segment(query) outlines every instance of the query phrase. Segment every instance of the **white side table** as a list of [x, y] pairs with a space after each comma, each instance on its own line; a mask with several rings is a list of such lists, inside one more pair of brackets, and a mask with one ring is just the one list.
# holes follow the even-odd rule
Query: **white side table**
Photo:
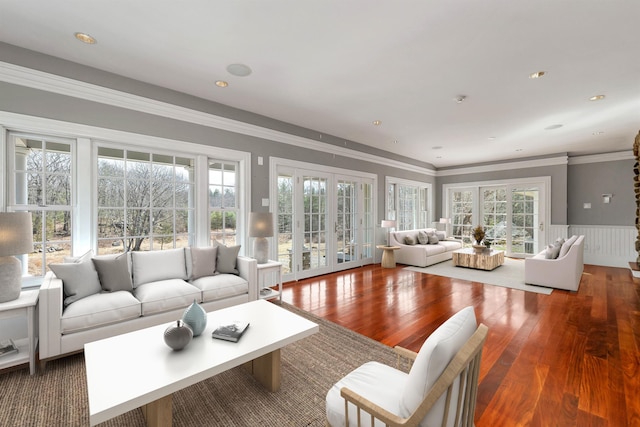
[[8, 302], [0, 303], [0, 319], [4, 319], [23, 316], [27, 316], [28, 337], [17, 339], [12, 338], [19, 351], [16, 353], [10, 354], [0, 357], [0, 369], [2, 369], [24, 363], [28, 361], [31, 376], [35, 373], [35, 357], [37, 342], [37, 338], [35, 330], [37, 309], [39, 290], [32, 290], [22, 291], [18, 299]]
[[[282, 263], [280, 262], [270, 260], [262, 264], [257, 264], [258, 282], [258, 295], [260, 299], [272, 299], [278, 297], [281, 304], [282, 300]], [[264, 285], [266, 276], [271, 273], [275, 273], [278, 286], [278, 291]]]

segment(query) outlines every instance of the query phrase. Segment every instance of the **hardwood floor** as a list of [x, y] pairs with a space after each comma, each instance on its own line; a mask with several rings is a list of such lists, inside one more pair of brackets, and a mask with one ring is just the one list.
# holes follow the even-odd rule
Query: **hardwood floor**
[[586, 265], [578, 292], [555, 290], [550, 296], [407, 271], [402, 266], [385, 270], [378, 264], [285, 284], [282, 300], [390, 346], [400, 345], [417, 352], [427, 336], [451, 315], [468, 305], [474, 306], [478, 321], [489, 326], [489, 334], [483, 353], [475, 418], [477, 427], [510, 426], [640, 426], [640, 280], [633, 279], [628, 269]]

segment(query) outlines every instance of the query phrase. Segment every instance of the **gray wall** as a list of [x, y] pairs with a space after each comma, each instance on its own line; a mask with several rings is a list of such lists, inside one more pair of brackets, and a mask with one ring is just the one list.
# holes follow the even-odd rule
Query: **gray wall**
[[[598, 163], [578, 164], [569, 166], [568, 181], [568, 199], [569, 213], [568, 220], [571, 225], [603, 225], [634, 226], [636, 205], [633, 184], [633, 172], [634, 160], [621, 160]], [[610, 204], [603, 203], [602, 194], [614, 194]], [[591, 203], [591, 209], [584, 209], [584, 203]]]
[[556, 165], [540, 167], [500, 170], [500, 164], [495, 164], [495, 171], [460, 175], [445, 176], [437, 178], [437, 185], [439, 189], [437, 197], [437, 206], [438, 212], [442, 212], [442, 185], [465, 182], [470, 182], [517, 179], [523, 178], [549, 176], [551, 177], [551, 221], [553, 225], [567, 225], [567, 165]]

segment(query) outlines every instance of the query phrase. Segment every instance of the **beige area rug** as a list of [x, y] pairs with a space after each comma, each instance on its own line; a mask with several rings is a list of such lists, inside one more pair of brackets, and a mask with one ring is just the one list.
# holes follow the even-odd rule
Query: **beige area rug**
[[[282, 382], [280, 391], [271, 393], [266, 390], [241, 368], [236, 368], [192, 386], [174, 394], [173, 426], [325, 426], [325, 397], [329, 388], [343, 376], [366, 361], [376, 360], [395, 366], [396, 360], [392, 349], [366, 337], [287, 305], [282, 305], [288, 309], [314, 321], [320, 325], [320, 332], [282, 349]], [[81, 353], [49, 362], [44, 373], [30, 376], [27, 369], [0, 374], [0, 426], [89, 426], [84, 358]], [[106, 422], [100, 426], [145, 426], [142, 410], [136, 409]], [[133, 359], [130, 363], [145, 363]]]
[[553, 289], [544, 287], [524, 284], [524, 259], [505, 258], [504, 264], [491, 271], [487, 271], [453, 266], [452, 261], [446, 261], [426, 267], [406, 267], [405, 269], [412, 271], [464, 280], [532, 292], [550, 295]]

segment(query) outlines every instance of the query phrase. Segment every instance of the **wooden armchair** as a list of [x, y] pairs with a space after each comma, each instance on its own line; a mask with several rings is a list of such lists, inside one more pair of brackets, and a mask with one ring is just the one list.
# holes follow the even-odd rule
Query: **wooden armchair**
[[473, 427], [476, 400], [479, 368], [483, 346], [489, 329], [483, 324], [477, 326], [472, 307], [467, 307], [452, 317], [434, 332], [424, 343], [419, 354], [396, 346], [398, 356], [414, 361], [408, 374], [394, 368], [375, 362], [370, 362], [353, 371], [333, 386], [327, 395], [327, 425], [333, 427], [354, 425], [361, 426], [416, 426], [420, 425]]

